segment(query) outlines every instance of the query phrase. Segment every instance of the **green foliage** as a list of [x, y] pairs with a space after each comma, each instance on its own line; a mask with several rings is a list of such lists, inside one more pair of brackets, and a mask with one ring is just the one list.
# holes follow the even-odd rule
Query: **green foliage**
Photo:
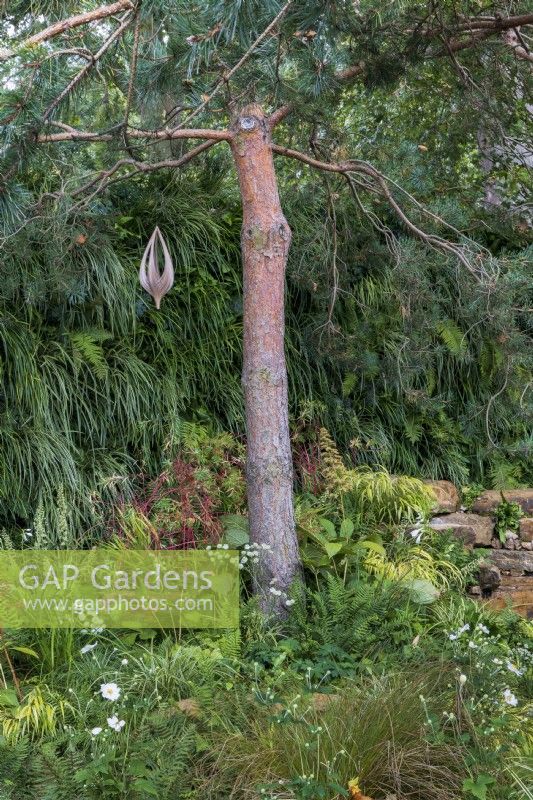
[[475, 483], [461, 487], [461, 499], [466, 511], [470, 512], [475, 502], [482, 492], [484, 488], [481, 484]]
[[411, 519], [418, 514], [428, 513], [434, 500], [430, 489], [419, 480], [405, 476], [392, 476], [385, 469], [375, 470], [362, 467], [355, 469], [346, 468], [339, 453], [326, 429], [320, 429], [320, 445], [323, 475], [326, 483], [326, 490], [340, 500], [343, 509], [368, 522], [374, 521], [378, 523], [393, 523]]
[[521, 506], [517, 503], [507, 501], [502, 492], [502, 499], [496, 509], [496, 520], [495, 529], [501, 541], [505, 543], [507, 531], [516, 532], [519, 528], [519, 523], [523, 513]]

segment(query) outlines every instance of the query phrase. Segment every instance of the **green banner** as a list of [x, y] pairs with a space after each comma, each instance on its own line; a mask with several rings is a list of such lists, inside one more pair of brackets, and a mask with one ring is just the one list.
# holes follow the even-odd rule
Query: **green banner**
[[206, 551], [142, 551], [100, 549], [87, 551], [46, 551], [40, 550], [0, 551], [0, 628], [235, 628], [239, 621], [239, 564], [237, 552], [221, 549]]

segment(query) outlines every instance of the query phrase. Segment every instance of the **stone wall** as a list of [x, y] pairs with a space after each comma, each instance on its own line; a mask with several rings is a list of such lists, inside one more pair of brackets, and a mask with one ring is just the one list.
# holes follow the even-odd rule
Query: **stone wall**
[[[442, 531], [449, 530], [469, 548], [487, 548], [489, 552], [481, 567], [479, 574], [479, 584], [471, 590], [471, 595], [487, 600], [494, 608], [501, 608], [510, 603], [515, 610], [528, 618], [533, 619], [533, 489], [508, 490], [503, 492], [495, 491], [485, 491], [476, 500], [469, 512], [462, 507], [459, 492], [453, 484], [446, 481], [425, 481], [431, 486], [436, 499], [434, 512], [429, 524], [431, 528]], [[505, 531], [505, 541], [502, 542], [496, 531], [496, 515], [498, 507], [502, 500], [502, 494], [505, 501], [519, 504], [524, 516], [520, 519], [518, 531]]]

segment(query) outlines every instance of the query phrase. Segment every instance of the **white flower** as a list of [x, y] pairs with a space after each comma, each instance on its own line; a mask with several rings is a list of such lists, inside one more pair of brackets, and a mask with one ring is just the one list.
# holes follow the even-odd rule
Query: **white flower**
[[118, 732], [120, 732], [125, 725], [126, 724], [124, 720], [119, 720], [117, 716], [115, 715], [107, 719], [109, 727]]
[[482, 623], [478, 623], [477, 628], [483, 633], [487, 635], [490, 633], [489, 629], [483, 624]]
[[502, 660], [498, 659], [499, 658], [494, 658], [493, 661], [493, 663], [497, 665], [501, 665], [503, 664]]
[[472, 641], [471, 642], [470, 640], [468, 645], [470, 649], [477, 649], [478, 646]]
[[510, 662], [507, 662], [507, 669], [518, 676], [522, 676], [522, 671]]
[[100, 727], [96, 727], [91, 730], [91, 734], [93, 737], [97, 736], [102, 732], [102, 728]]
[[462, 686], [464, 686], [467, 680], [467, 676], [465, 674], [461, 674], [459, 677], [459, 684]]
[[518, 705], [518, 701], [515, 695], [508, 689], [506, 689], [503, 694], [504, 699], [505, 703], [506, 703], [511, 706], [516, 706]]
[[116, 683], [112, 682], [112, 683], [101, 684], [100, 689], [101, 694], [103, 698], [112, 701], [118, 700], [120, 698], [121, 690]]
[[295, 600], [293, 599], [288, 599], [285, 601], [285, 605], [288, 607], [291, 607], [293, 604], [294, 606]]
[[457, 634], [452, 634], [454, 633], [450, 634], [448, 638], [453, 641], [457, 639], [458, 638]]
[[121, 661], [121, 665], [125, 666], [128, 665], [129, 661], [127, 658], [123, 658]]
[[97, 646], [97, 642], [92, 644], [88, 644], [82, 647], [80, 651], [81, 654], [83, 655], [87, 653], [92, 651]]
[[410, 534], [413, 539], [415, 539], [415, 541], [418, 545], [420, 543], [422, 536], [422, 530], [419, 528], [414, 528], [416, 529], [412, 530]]

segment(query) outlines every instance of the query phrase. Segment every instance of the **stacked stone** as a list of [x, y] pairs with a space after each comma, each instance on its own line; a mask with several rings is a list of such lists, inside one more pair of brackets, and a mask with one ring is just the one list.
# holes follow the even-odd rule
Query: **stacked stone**
[[[510, 603], [515, 610], [529, 618], [533, 618], [533, 488], [503, 491], [485, 491], [477, 498], [470, 513], [461, 508], [459, 491], [452, 483], [445, 481], [425, 481], [431, 486], [436, 498], [434, 514], [428, 525], [436, 531], [450, 531], [469, 548], [490, 548], [490, 556], [481, 564], [478, 586], [473, 587], [470, 593], [490, 600], [491, 605], [499, 609]], [[495, 529], [497, 508], [502, 501], [502, 494], [507, 503], [518, 503], [524, 515], [520, 520], [518, 531], [505, 531], [505, 541], [501, 541]]]

